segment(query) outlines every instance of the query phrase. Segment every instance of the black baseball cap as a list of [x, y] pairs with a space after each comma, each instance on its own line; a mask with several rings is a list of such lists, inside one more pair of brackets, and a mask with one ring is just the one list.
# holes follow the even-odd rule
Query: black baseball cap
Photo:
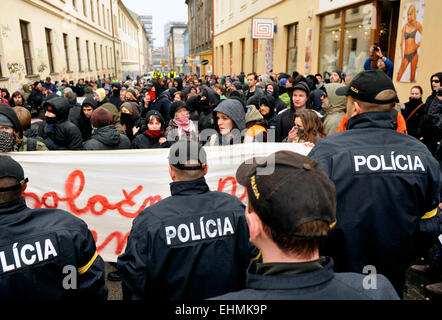
[[[369, 71], [363, 71], [356, 75], [348, 86], [341, 87], [335, 91], [338, 96], [350, 96], [357, 100], [370, 103], [379, 104], [389, 104], [395, 102], [397, 98], [396, 90], [392, 81], [385, 72], [378, 70], [373, 70]], [[391, 99], [380, 99], [379, 94], [388, 90], [393, 90], [395, 94]]]
[[[185, 140], [179, 140], [170, 147], [169, 156], [169, 164], [179, 169], [184, 170], [201, 170], [205, 168], [207, 164], [207, 156], [204, 148], [200, 146], [198, 142]], [[192, 160], [196, 161], [194, 165], [187, 163]]]
[[0, 187], [0, 192], [4, 192], [17, 189], [21, 187], [28, 182], [28, 179], [24, 177], [24, 173], [23, 169], [19, 163], [7, 155], [0, 155], [0, 179], [7, 177], [15, 178], [17, 180], [17, 184], [12, 186], [4, 187]]
[[[300, 238], [311, 238], [302, 236], [294, 233], [298, 226], [307, 222], [318, 220], [326, 221], [329, 225], [336, 221], [336, 192], [334, 184], [319, 166], [317, 161], [294, 152], [284, 150], [272, 154], [266, 157], [255, 157], [246, 161], [239, 166], [236, 173], [236, 178], [239, 183], [247, 188], [248, 197], [255, 211], [263, 222], [277, 233]], [[259, 174], [259, 167], [263, 168], [274, 164], [274, 170], [272, 174], [268, 175]], [[318, 235], [312, 238], [321, 237], [325, 235]]]

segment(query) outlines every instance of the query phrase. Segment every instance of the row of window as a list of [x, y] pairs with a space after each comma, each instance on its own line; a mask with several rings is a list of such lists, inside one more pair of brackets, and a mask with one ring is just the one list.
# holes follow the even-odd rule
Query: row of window
[[[28, 75], [34, 75], [34, 67], [33, 62], [31, 40], [29, 34], [29, 27], [30, 23], [25, 21], [20, 20], [20, 27], [25, 65], [26, 73]], [[107, 46], [99, 45], [101, 66], [98, 65], [97, 44], [94, 41], [93, 46], [95, 65], [95, 70], [98, 70], [106, 68], [108, 69], [112, 68], [114, 58], [111, 46]], [[90, 55], [90, 45], [89, 40], [85, 40], [87, 64], [87, 70], [83, 69], [82, 61], [81, 48], [81, 41], [79, 37], [75, 37], [75, 42], [77, 58], [78, 72], [88, 71], [92, 71]], [[54, 53], [53, 30], [48, 28], [45, 28], [46, 45], [49, 65], [48, 66], [50, 73], [55, 73]], [[66, 72], [72, 72], [70, 56], [71, 50], [69, 43], [69, 35], [63, 32], [63, 43], [65, 58]], [[0, 77], [2, 76], [1, 67], [0, 65]], [[117, 59], [118, 57], [118, 50], [117, 52]], [[104, 56], [106, 60], [104, 62]]]
[[[296, 70], [297, 58], [298, 38], [298, 34], [299, 30], [298, 23], [294, 23], [294, 24], [286, 26], [287, 38], [286, 60], [287, 72], [290, 74]], [[219, 46], [221, 47], [216, 47], [216, 56], [221, 58], [220, 62], [221, 64], [221, 75], [228, 71], [231, 76], [233, 69], [232, 71], [233, 59], [233, 42], [228, 43], [229, 61], [229, 70], [225, 70], [224, 69], [224, 51], [224, 45]], [[258, 40], [253, 38], [252, 43], [252, 72], [258, 72]], [[245, 71], [245, 61], [246, 43], [246, 39], [242, 38], [240, 41], [241, 54], [240, 69], [241, 71]]]

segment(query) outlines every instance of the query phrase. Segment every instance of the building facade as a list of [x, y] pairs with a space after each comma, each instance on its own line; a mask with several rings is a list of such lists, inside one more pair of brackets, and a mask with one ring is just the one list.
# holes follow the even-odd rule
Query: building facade
[[188, 7], [188, 17], [189, 39], [189, 60], [192, 60], [191, 72], [200, 76], [212, 73], [213, 66], [212, 49], [212, 35], [213, 31], [212, 24], [212, 0], [186, 0], [185, 2]]
[[185, 48], [184, 33], [187, 29], [187, 24], [170, 24], [169, 34], [167, 38], [167, 43], [169, 62], [169, 66], [170, 70], [173, 70], [178, 73], [182, 73], [184, 69], [184, 63], [186, 58], [185, 55]]
[[14, 8], [6, 14], [2, 14], [0, 22], [0, 87], [5, 87], [12, 91], [19, 89], [23, 84], [50, 76], [53, 81], [67, 80], [76, 82], [81, 78], [87, 79], [112, 78], [116, 77], [120, 79], [130, 74], [141, 73], [144, 62], [140, 58], [140, 53], [148, 44], [140, 42], [139, 32], [140, 28], [144, 31], [142, 23], [134, 21], [132, 17], [120, 0], [4, 0], [1, 5], [5, 8]]
[[[255, 72], [262, 75], [265, 69], [281, 72], [308, 74], [320, 73], [326, 76], [335, 69], [340, 69], [351, 76], [363, 70], [370, 46], [378, 42], [383, 54], [395, 63], [393, 79], [401, 101], [408, 99], [411, 87], [417, 84], [423, 87], [426, 95], [430, 94], [430, 76], [442, 69], [442, 62], [437, 56], [442, 48], [442, 44], [436, 30], [438, 13], [442, 8], [442, 1], [433, 0], [254, 0], [226, 1], [222, 0], [214, 0], [214, 74], [222, 75]], [[272, 40], [252, 39], [252, 19], [271, 19], [274, 25]], [[422, 26], [414, 35], [413, 41], [404, 37], [404, 28], [406, 24]], [[410, 51], [410, 43], [418, 47], [412, 57], [404, 54]], [[410, 11], [412, 21], [408, 22]], [[269, 31], [264, 25], [263, 30]]]

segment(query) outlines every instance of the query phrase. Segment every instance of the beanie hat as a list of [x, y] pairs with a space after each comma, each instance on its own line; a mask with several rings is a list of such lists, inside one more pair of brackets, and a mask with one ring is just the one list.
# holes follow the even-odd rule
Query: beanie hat
[[24, 137], [23, 136], [23, 130], [19, 120], [16, 113], [15, 112], [9, 105], [5, 104], [0, 104], [0, 125], [11, 127], [19, 134], [20, 138]]
[[99, 102], [101, 102], [105, 99], [106, 93], [105, 95], [105, 90], [102, 88], [100, 88], [96, 90], [93, 92], [97, 94], [99, 98]]
[[112, 117], [110, 112], [106, 109], [102, 107], [100, 107], [93, 111], [93, 112], [91, 116], [91, 123], [94, 128], [99, 128], [110, 125], [112, 122]]
[[14, 128], [14, 125], [10, 119], [6, 116], [2, 114], [0, 114], [0, 126], [2, 126]]
[[295, 90], [302, 90], [306, 92], [307, 96], [307, 98], [310, 94], [310, 89], [307, 83], [303, 81], [298, 82], [293, 88], [293, 92]]
[[285, 87], [287, 82], [287, 79], [285, 78], [281, 78], [279, 82], [281, 86]]
[[238, 90], [242, 90], [243, 88], [243, 87], [242, 83], [238, 81], [235, 81], [231, 84]]
[[190, 111], [190, 107], [185, 103], [182, 101], [176, 101], [172, 103], [169, 108], [169, 115], [172, 120], [175, 116], [176, 111], [181, 108], [185, 108], [189, 111]]

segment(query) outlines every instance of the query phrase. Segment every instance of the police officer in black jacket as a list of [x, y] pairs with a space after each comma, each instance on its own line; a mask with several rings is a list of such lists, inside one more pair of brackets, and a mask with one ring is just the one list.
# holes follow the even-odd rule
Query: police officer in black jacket
[[118, 268], [122, 276], [123, 299], [173, 299], [203, 299], [245, 288], [245, 274], [251, 258], [257, 258], [259, 253], [249, 242], [249, 234], [244, 215], [244, 205], [235, 197], [222, 192], [210, 191], [204, 177], [208, 169], [205, 152], [197, 142], [182, 140], [171, 146], [169, 156], [169, 172], [173, 181], [170, 186], [172, 196], [165, 199], [145, 209], [134, 220], [125, 251], [118, 259]]
[[[374, 275], [370, 280], [376, 283], [376, 287], [367, 284], [364, 275], [355, 273], [334, 273], [333, 268], [333, 258], [319, 255], [320, 239], [326, 234], [336, 218], [336, 196], [334, 184], [319, 167], [317, 161], [290, 151], [279, 151], [266, 157], [254, 158], [243, 163], [236, 172], [237, 181], [247, 188], [248, 205], [245, 214], [249, 229], [251, 241], [262, 250], [262, 263], [252, 264], [247, 273], [247, 289], [231, 293], [214, 298], [221, 300], [268, 300], [272, 299], [285, 300], [370, 300], [374, 299], [391, 300], [399, 299], [391, 283], [383, 275]], [[275, 164], [272, 174], [263, 174], [269, 164]]]
[[438, 209], [441, 185], [439, 165], [425, 146], [413, 137], [395, 132], [390, 114], [396, 98], [396, 90], [391, 80], [384, 72], [375, 70], [360, 72], [348, 86], [338, 89], [336, 94], [347, 96], [348, 130], [319, 140], [308, 156], [317, 160], [324, 171], [335, 182], [337, 191], [337, 225], [328, 235], [322, 251], [333, 257], [336, 263], [336, 271], [362, 272], [366, 266], [374, 266], [378, 273], [385, 275], [392, 283], [400, 296], [403, 294], [406, 270], [413, 258], [413, 237], [421, 234], [438, 235], [441, 231], [441, 216]]
[[108, 291], [105, 282], [104, 262], [97, 253], [94, 238], [85, 223], [68, 212], [56, 209], [31, 209], [26, 206], [22, 193], [26, 188], [27, 179], [21, 166], [9, 156], [0, 155], [0, 232], [1, 236], [0, 245], [0, 300], [15, 300], [19, 299], [34, 300], [97, 299], [106, 300]]

